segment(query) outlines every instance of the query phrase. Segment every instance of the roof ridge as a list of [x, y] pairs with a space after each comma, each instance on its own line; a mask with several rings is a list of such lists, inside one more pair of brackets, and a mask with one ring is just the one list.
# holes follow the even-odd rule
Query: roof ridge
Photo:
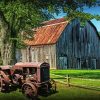
[[58, 19], [53, 19], [45, 21], [43, 23], [52, 21], [64, 19], [65, 18], [56, 18]]
[[63, 21], [65, 22], [61, 22], [53, 24], [45, 25], [41, 27], [52, 26], [57, 25], [65, 23], [68, 23], [70, 21]]

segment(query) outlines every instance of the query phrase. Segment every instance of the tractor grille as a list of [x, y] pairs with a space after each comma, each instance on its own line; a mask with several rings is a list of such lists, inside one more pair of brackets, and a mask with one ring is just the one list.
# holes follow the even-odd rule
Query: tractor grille
[[47, 67], [42, 67], [41, 70], [41, 82], [43, 82], [48, 81], [50, 77], [49, 74], [49, 68]]

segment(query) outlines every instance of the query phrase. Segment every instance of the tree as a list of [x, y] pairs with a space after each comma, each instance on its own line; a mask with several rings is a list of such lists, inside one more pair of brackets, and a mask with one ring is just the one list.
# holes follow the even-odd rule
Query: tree
[[0, 36], [1, 42], [1, 48], [0, 46], [1, 52], [1, 56], [3, 64], [11, 64], [15, 63], [16, 59], [15, 58], [16, 46], [18, 45], [16, 45], [18, 41], [17, 42], [18, 38], [16, 37], [18, 37], [18, 33], [19, 33], [23, 30], [31, 29], [32, 27], [36, 27], [40, 22], [50, 17], [49, 15], [44, 13], [39, 7], [39, 9], [35, 6], [37, 5], [33, 5], [32, 0], [23, 0], [25, 1], [21, 0], [1, 0], [0, 3], [0, 32], [1, 38]]
[[[77, 13], [80, 13], [78, 17], [84, 16], [86, 15], [82, 12], [83, 6], [84, 5], [86, 5], [90, 7], [96, 5], [100, 3], [97, 3], [97, 0], [0, 0], [0, 45], [0, 54], [3, 64], [14, 64], [16, 61], [15, 56], [17, 44], [19, 44], [19, 33], [24, 30], [29, 30], [35, 27], [39, 26], [42, 21], [47, 20], [53, 17], [52, 14], [56, 12], [57, 14], [62, 10], [66, 12], [68, 17], [68, 18], [72, 18], [72, 15], [77, 15]], [[78, 7], [81, 10], [77, 10]], [[93, 17], [95, 16], [90, 15]], [[90, 16], [89, 14], [88, 16]]]

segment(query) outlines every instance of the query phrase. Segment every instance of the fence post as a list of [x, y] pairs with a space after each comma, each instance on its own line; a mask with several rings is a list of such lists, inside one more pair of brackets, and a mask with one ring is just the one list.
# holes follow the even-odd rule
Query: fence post
[[67, 84], [69, 88], [70, 86], [70, 78], [68, 74], [67, 76]]

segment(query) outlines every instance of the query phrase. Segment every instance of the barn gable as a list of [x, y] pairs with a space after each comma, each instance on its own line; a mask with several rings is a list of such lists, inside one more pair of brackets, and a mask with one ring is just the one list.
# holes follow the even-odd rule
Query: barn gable
[[56, 50], [57, 58], [57, 65], [59, 69], [65, 69], [69, 68], [80, 69], [89, 69], [94, 68], [92, 69], [100, 68], [99, 65], [100, 67], [100, 60], [97, 58], [100, 58], [100, 40], [98, 34], [98, 33], [95, 27], [90, 21], [86, 22], [85, 26], [83, 27], [81, 27], [80, 22], [79, 20], [75, 19], [76, 20], [72, 20], [66, 27], [59, 39], [56, 45], [57, 51]]

